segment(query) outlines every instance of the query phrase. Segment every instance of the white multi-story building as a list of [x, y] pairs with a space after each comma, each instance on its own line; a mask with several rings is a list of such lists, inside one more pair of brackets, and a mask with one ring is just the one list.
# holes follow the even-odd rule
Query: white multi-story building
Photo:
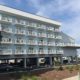
[[[61, 23], [50, 19], [39, 16], [24, 12], [19, 10], [4, 6], [0, 5], [0, 34], [1, 38], [0, 45], [0, 60], [10, 60], [12, 59], [16, 61], [20, 59], [24, 61], [24, 67], [28, 66], [28, 64], [33, 65], [35, 65], [40, 66], [41, 60], [44, 61], [45, 64], [53, 65], [55, 58], [62, 60], [65, 57], [73, 57], [77, 56], [76, 48], [80, 48], [77, 46], [76, 46], [74, 41], [71, 37], [67, 36], [65, 36], [65, 34], [60, 31]], [[45, 61], [44, 59], [45, 57]], [[72, 54], [69, 54], [70, 53]]]

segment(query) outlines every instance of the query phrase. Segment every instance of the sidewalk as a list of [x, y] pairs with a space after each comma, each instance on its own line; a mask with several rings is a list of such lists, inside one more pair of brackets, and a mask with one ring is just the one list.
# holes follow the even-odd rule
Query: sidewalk
[[72, 77], [64, 79], [62, 80], [80, 80], [78, 79], [79, 77], [80, 76], [76, 76]]

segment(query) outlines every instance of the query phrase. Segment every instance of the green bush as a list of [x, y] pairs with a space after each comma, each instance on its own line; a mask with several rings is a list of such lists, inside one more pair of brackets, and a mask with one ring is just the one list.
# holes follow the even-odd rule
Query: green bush
[[21, 80], [29, 80], [29, 77], [28, 77], [24, 75], [21, 77]]
[[75, 67], [75, 70], [79, 70], [80, 68], [79, 64], [78, 66], [77, 64]]
[[61, 71], [64, 70], [62, 66], [61, 66], [57, 69]]
[[36, 76], [32, 76], [31, 79], [32, 80], [38, 80]]
[[69, 71], [72, 72], [74, 68], [73, 66], [69, 66]]
[[21, 78], [21, 80], [37, 80], [39, 79], [35, 76], [29, 76], [23, 75]]

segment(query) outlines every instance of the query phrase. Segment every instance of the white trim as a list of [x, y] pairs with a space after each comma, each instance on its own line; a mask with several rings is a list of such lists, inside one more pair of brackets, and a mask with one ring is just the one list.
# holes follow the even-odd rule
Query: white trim
[[61, 23], [50, 19], [39, 16], [35, 15], [25, 12], [15, 9], [1, 5], [0, 6], [0, 11], [2, 11], [10, 13], [21, 16], [28, 18], [29, 18], [41, 21], [48, 23], [53, 24], [60, 26], [61, 24]]

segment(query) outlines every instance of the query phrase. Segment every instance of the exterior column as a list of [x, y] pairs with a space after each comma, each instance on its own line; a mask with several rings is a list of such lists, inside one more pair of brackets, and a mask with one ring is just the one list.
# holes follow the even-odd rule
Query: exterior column
[[26, 68], [26, 62], [27, 62], [25, 57], [24, 60], [24, 68]]
[[50, 58], [50, 66], [52, 66], [53, 65], [52, 58], [51, 56]]
[[78, 58], [79, 57], [75, 56], [76, 60], [76, 64], [78, 64]]
[[68, 57], [68, 64], [70, 64], [70, 57]]
[[17, 63], [17, 59], [15, 59], [14, 62]]
[[39, 58], [37, 58], [37, 67], [39, 67], [40, 66], [39, 62]]
[[60, 58], [61, 65], [63, 65], [63, 59], [62, 54]]

